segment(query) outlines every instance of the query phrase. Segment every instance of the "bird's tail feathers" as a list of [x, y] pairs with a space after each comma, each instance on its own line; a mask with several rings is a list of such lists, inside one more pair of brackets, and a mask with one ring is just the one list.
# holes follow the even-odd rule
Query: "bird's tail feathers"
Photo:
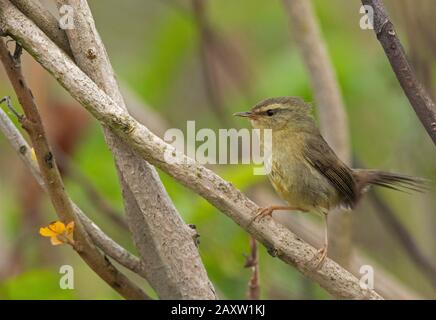
[[358, 187], [361, 191], [365, 191], [365, 189], [371, 185], [379, 186], [405, 192], [409, 191], [407, 190], [418, 192], [424, 192], [429, 189], [430, 180], [418, 177], [410, 176], [402, 174], [376, 170], [360, 169], [353, 170], [355, 177], [357, 181]]

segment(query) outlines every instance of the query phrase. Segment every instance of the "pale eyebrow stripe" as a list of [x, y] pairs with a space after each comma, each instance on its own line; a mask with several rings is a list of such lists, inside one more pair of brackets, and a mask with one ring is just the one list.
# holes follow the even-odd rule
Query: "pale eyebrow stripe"
[[273, 105], [266, 105], [261, 107], [257, 110], [255, 111], [260, 112], [266, 112], [266, 111], [271, 109], [274, 110], [283, 110], [288, 109], [280, 105], [276, 104], [271, 104]]

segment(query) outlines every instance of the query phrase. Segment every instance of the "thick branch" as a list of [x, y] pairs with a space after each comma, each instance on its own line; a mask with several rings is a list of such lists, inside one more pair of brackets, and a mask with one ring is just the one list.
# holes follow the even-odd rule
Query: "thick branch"
[[436, 107], [431, 98], [417, 78], [413, 69], [408, 61], [402, 45], [397, 35], [393, 25], [389, 18], [381, 0], [362, 0], [362, 4], [372, 6], [374, 13], [373, 26], [376, 35], [384, 50], [394, 72], [400, 84], [410, 103], [422, 124], [433, 141], [436, 145]]
[[[359, 272], [361, 266], [368, 265], [374, 268], [375, 279], [374, 280], [375, 290], [381, 294], [385, 299], [400, 300], [417, 300], [425, 298], [409, 287], [402, 283], [388, 272], [385, 268], [377, 263], [365, 254], [359, 248], [355, 248], [351, 257], [349, 270], [358, 277], [362, 276]], [[305, 241], [314, 246], [318, 247], [323, 244], [322, 227], [309, 219], [306, 219], [297, 214], [290, 214], [286, 212], [277, 212], [273, 214], [275, 220], [281, 223]], [[279, 200], [276, 195], [262, 187], [258, 186], [251, 190], [253, 197], [261, 203], [275, 203]]]
[[[109, 130], [105, 129], [106, 138], [114, 154], [123, 190], [127, 217], [139, 252], [142, 258], [149, 282], [161, 298], [171, 299], [190, 298], [215, 298], [214, 291], [202, 264], [196, 247], [192, 239], [191, 229], [186, 226], [183, 222], [168, 196], [154, 168], [141, 159], [130, 150], [115, 136]], [[104, 47], [98, 34], [90, 11], [85, 1], [75, 1], [71, 2], [61, 1], [75, 7], [75, 28], [68, 33], [75, 59], [82, 69], [124, 109], [125, 105]], [[31, 10], [26, 10], [26, 14], [49, 35], [52, 40], [66, 52], [71, 52], [70, 43], [59, 40], [66, 36], [64, 30], [59, 29], [57, 20], [45, 9], [37, 13]], [[30, 0], [15, 0], [21, 7], [31, 7]], [[147, 114], [147, 121], [152, 121], [152, 114]], [[133, 102], [131, 108], [136, 107]]]
[[114, 267], [110, 262], [93, 244], [78, 218], [75, 214], [71, 201], [65, 190], [54, 156], [50, 149], [36, 104], [32, 94], [26, 83], [21, 71], [19, 56], [11, 56], [2, 38], [0, 44], [0, 57], [10, 81], [24, 110], [25, 116], [20, 118], [20, 121], [30, 136], [38, 162], [42, 177], [45, 183], [50, 199], [57, 214], [64, 223], [74, 221], [76, 225], [74, 235], [75, 243], [74, 248], [86, 263], [105, 281], [115, 290], [124, 297], [128, 299], [149, 299], [147, 295]]
[[[122, 89], [124, 97], [126, 98], [129, 111], [134, 115], [134, 117], [144, 124], [159, 136], [163, 136], [164, 130], [168, 127], [163, 120], [158, 114], [154, 114], [152, 109], [147, 107], [145, 112], [143, 104], [130, 89], [124, 86]], [[379, 276], [377, 282], [377, 287], [383, 295], [391, 299], [418, 299], [417, 295], [412, 294], [409, 288], [405, 288], [383, 270], [377, 267], [377, 273]], [[56, 28], [57, 22], [55, 18], [47, 11], [48, 16], [43, 19], [39, 19], [37, 14], [28, 11], [28, 16], [39, 26], [47, 21], [51, 24], [52, 28], [49, 28], [50, 32], [45, 32], [57, 45], [65, 50], [62, 43], [56, 40], [62, 37], [55, 33], [64, 33], [63, 30]], [[322, 228], [316, 228], [309, 223], [309, 231], [302, 233], [302, 238], [307, 241], [311, 239], [309, 235], [321, 234]], [[359, 268], [367, 258], [355, 252], [353, 261], [357, 259], [359, 263], [356, 262], [351, 265], [352, 269], [356, 270], [356, 275]], [[291, 228], [299, 236], [298, 230], [307, 230], [298, 223], [294, 222]], [[309, 241], [310, 244], [318, 246], [322, 244], [321, 237], [316, 237], [317, 241]], [[28, 0], [12, 0], [15, 1], [30, 1]], [[371, 261], [370, 266], [375, 264]], [[379, 275], [383, 272], [383, 276]], [[271, 200], [270, 203], [275, 202]]]
[[[140, 260], [117, 243], [103, 232], [92, 220], [88, 218], [78, 206], [73, 201], [72, 204], [75, 215], [79, 217], [84, 227], [95, 244], [107, 255], [128, 269], [136, 273], [145, 278], [145, 274], [142, 267]], [[42, 177], [37, 164], [32, 158], [29, 146], [21, 134], [8, 117], [4, 111], [0, 108], [0, 129], [11, 145], [12, 147], [20, 157], [35, 179], [44, 191], [47, 192], [47, 188]]]
[[[215, 294], [192, 237], [192, 233], [189, 227], [184, 223], [165, 190], [155, 169], [125, 145], [123, 141], [113, 133], [111, 129], [104, 127], [105, 136], [114, 156], [123, 191], [123, 196], [128, 223], [135, 243], [147, 273], [147, 279], [161, 299], [215, 299]], [[117, 105], [126, 110], [125, 104], [104, 46], [96, 29], [91, 12], [85, 0], [58, 0], [59, 5], [68, 5], [73, 8], [74, 16], [74, 28], [66, 32], [77, 65], [105, 92], [110, 96]]]
[[32, 0], [10, 0], [21, 12], [27, 16], [31, 17], [32, 20], [36, 21], [41, 30], [45, 33], [63, 50], [70, 56], [72, 55], [67, 36], [63, 30], [59, 28], [59, 23], [51, 13], [41, 4], [39, 0], [36, 1]]
[[[34, 5], [32, 0], [12, 0], [12, 2], [42, 30], [57, 46], [72, 56], [71, 49], [65, 31], [58, 27], [58, 22], [54, 16], [47, 10], [43, 7], [39, 10], [25, 9], [28, 8], [33, 8]], [[129, 113], [133, 115], [138, 121], [144, 124], [159, 136], [163, 136], [164, 121], [153, 109], [149, 108], [144, 109], [144, 104], [129, 87], [121, 85], [121, 89], [122, 95], [126, 100]], [[67, 41], [61, 40], [65, 38]]]
[[[96, 119], [112, 128], [139, 155], [151, 163], [159, 167], [182, 184], [200, 195], [228, 216], [262, 243], [269, 248], [271, 253], [289, 264], [294, 266], [305, 275], [318, 283], [334, 296], [341, 298], [358, 299], [382, 299], [377, 293], [360, 287], [358, 279], [328, 258], [320, 270], [315, 270], [311, 262], [316, 253], [316, 249], [304, 242], [282, 226], [269, 219], [264, 221], [251, 223], [253, 215], [260, 208], [233, 186], [206, 168], [198, 164], [193, 160], [177, 152], [175, 148], [167, 144], [130, 116], [109, 97], [90, 79], [42, 32], [27, 18], [5, 0], [0, 0], [0, 27], [20, 42], [26, 50], [64, 86], [76, 100], [80, 102]], [[167, 161], [169, 155], [175, 153], [180, 162]]]
[[[292, 33], [295, 39], [308, 72], [319, 114], [321, 132], [329, 144], [342, 160], [349, 164], [351, 160], [348, 121], [346, 111], [334, 69], [332, 65], [310, 0], [283, 0], [285, 9], [288, 14]], [[334, 260], [346, 267], [349, 263], [352, 248], [351, 225], [351, 216], [345, 212], [337, 211], [329, 215], [329, 252]]]

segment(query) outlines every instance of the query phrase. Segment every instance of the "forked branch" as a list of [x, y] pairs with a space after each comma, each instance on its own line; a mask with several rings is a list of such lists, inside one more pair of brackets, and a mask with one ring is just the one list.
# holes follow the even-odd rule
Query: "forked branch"
[[74, 236], [75, 243], [73, 247], [86, 263], [106, 282], [121, 295], [127, 299], [150, 299], [147, 295], [114, 267], [111, 263], [93, 244], [83, 226], [79, 218], [75, 214], [72, 203], [65, 190], [54, 156], [49, 147], [38, 109], [32, 94], [26, 83], [21, 71], [20, 56], [20, 49], [16, 49], [13, 56], [10, 54], [3, 39], [0, 39], [0, 57], [10, 81], [24, 110], [24, 116], [19, 116], [19, 120], [23, 127], [28, 133], [33, 145], [40, 170], [41, 175], [54, 208], [59, 217], [65, 224], [72, 221], [76, 222]]
[[[182, 184], [203, 197], [233, 220], [267, 247], [270, 248], [270, 252], [287, 263], [294, 266], [307, 277], [317, 282], [335, 297], [353, 299], [382, 299], [375, 291], [361, 287], [357, 278], [328, 258], [322, 268], [316, 271], [310, 263], [317, 250], [304, 242], [284, 227], [271, 220], [266, 220], [249, 224], [254, 214], [260, 208], [228, 182], [224, 180], [211, 171], [182, 154], [178, 153], [174, 147], [167, 144], [134, 119], [108, 96], [74, 64], [72, 60], [61, 50], [32, 22], [6, 0], [0, 0], [0, 27], [15, 39], [45, 68], [58, 80], [60, 84], [96, 118], [102, 123], [112, 128], [123, 140], [129, 147], [146, 160], [160, 168]], [[168, 161], [167, 155], [174, 153], [179, 161]]]
[[381, 0], [362, 0], [363, 5], [372, 6], [374, 15], [373, 20], [374, 31], [379, 41], [382, 46], [394, 72], [400, 84], [410, 103], [422, 124], [433, 141], [436, 145], [436, 107], [430, 96], [419, 81], [412, 67], [407, 59], [404, 49], [397, 35], [394, 27], [387, 13]]

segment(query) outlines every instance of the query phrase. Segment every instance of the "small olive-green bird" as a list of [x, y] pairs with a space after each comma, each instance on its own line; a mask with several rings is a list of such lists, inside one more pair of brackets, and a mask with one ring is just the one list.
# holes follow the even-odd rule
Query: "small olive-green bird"
[[[399, 190], [403, 188], [419, 191], [425, 190], [425, 179], [376, 170], [352, 169], [340, 160], [321, 135], [314, 119], [311, 114], [311, 106], [298, 97], [281, 97], [267, 99], [254, 106], [251, 111], [235, 113], [234, 116], [248, 117], [254, 129], [271, 129], [272, 133], [271, 162], [271, 169], [268, 176], [274, 188], [281, 198], [287, 202], [289, 206], [271, 206], [261, 209], [254, 219], [270, 215], [276, 210], [291, 210], [305, 212], [319, 212], [325, 217], [325, 240], [324, 245], [318, 252], [317, 268], [322, 265], [327, 254], [328, 243], [327, 216], [331, 210], [340, 207], [347, 209], [353, 209], [369, 186], [374, 185]], [[264, 143], [261, 138], [261, 145]]]

